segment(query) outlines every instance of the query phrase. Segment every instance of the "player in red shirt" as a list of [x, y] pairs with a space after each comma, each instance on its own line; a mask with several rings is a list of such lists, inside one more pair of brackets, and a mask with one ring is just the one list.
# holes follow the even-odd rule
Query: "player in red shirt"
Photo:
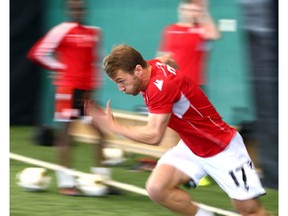
[[[101, 29], [97, 27], [87, 26], [83, 25], [83, 18], [85, 14], [85, 2], [81, 0], [67, 0], [68, 15], [71, 17], [71, 21], [61, 23], [55, 26], [32, 47], [28, 54], [29, 59], [35, 62], [44, 68], [53, 72], [55, 91], [55, 109], [54, 120], [64, 126], [59, 131], [59, 135], [56, 140], [56, 144], [59, 148], [59, 155], [60, 165], [67, 167], [71, 167], [70, 154], [70, 149], [71, 141], [69, 135], [69, 129], [74, 119], [85, 118], [84, 113], [84, 100], [91, 99], [93, 94], [100, 88], [101, 81], [99, 64], [101, 61], [101, 46], [102, 40]], [[59, 192], [68, 195], [76, 195], [79, 193], [75, 188], [75, 182], [73, 177], [59, 170], [56, 174], [58, 182]], [[95, 162], [97, 166], [101, 166], [100, 161], [104, 160], [101, 149], [103, 142], [103, 135], [99, 130], [100, 139], [99, 144], [101, 148], [95, 147]]]
[[173, 129], [181, 136], [180, 142], [161, 157], [146, 184], [147, 191], [151, 199], [174, 212], [184, 215], [212, 215], [211, 213], [199, 208], [192, 203], [189, 194], [182, 190], [179, 186], [188, 182], [196, 187], [202, 177], [210, 175], [229, 196], [238, 212], [242, 215], [265, 215], [265, 211], [257, 198], [266, 193], [262, 185], [240, 135], [235, 129], [226, 124], [199, 86], [169, 65], [174, 62], [166, 56], [159, 57], [153, 60], [145, 61], [140, 53], [130, 46], [118, 44], [104, 60], [103, 66], [109, 78], [117, 84], [120, 91], [126, 94], [135, 95], [142, 94], [149, 111], [147, 126], [134, 126], [124, 125], [114, 120], [109, 101], [105, 112], [91, 101], [86, 103], [86, 112], [93, 117], [93, 122], [100, 126], [101, 130], [117, 133], [133, 140], [152, 145], [160, 144], [167, 126]]
[[178, 7], [178, 22], [167, 26], [163, 29], [160, 41], [157, 55], [170, 54], [173, 59], [177, 62], [179, 69], [199, 85], [205, 89], [206, 80], [205, 67], [207, 56], [209, 50], [208, 41], [219, 39], [220, 34], [212, 18], [209, 13], [206, 1], [202, 0], [188, 2], [186, 1], [181, 2]]

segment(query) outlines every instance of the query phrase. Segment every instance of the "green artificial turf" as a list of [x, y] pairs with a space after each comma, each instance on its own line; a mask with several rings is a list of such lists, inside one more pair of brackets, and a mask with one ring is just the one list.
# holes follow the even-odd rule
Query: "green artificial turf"
[[[57, 193], [55, 176], [53, 171], [48, 171], [48, 175], [52, 177], [52, 181], [47, 191], [43, 192], [28, 192], [19, 187], [16, 183], [16, 173], [27, 167], [31, 167], [32, 165], [14, 160], [10, 160], [10, 216], [81, 216], [93, 215], [106, 216], [112, 215], [123, 216], [167, 216], [175, 214], [164, 208], [154, 203], [148, 197], [130, 192], [124, 191], [122, 195], [111, 195], [103, 197], [78, 197], [64, 196]], [[33, 138], [35, 131], [33, 127], [10, 127], [10, 152], [53, 163], [57, 163], [56, 151], [54, 147], [49, 147], [37, 145]], [[223, 191], [212, 181], [212, 185], [199, 187], [195, 189], [186, 189], [191, 195], [194, 201], [203, 203], [208, 205], [227, 210], [233, 210], [232, 206], [229, 199]], [[123, 164], [111, 167], [113, 171], [112, 174], [114, 180], [131, 184], [144, 188], [146, 180], [150, 173], [149, 171], [135, 172], [128, 171], [136, 162], [138, 158], [148, 157], [140, 155], [126, 154], [127, 160]], [[91, 166], [93, 166], [94, 161], [92, 153], [92, 145], [75, 141], [73, 144], [73, 168], [80, 171], [89, 172]], [[261, 198], [261, 202], [265, 205], [265, 208], [276, 216], [278, 215], [278, 190], [267, 189], [267, 194]]]

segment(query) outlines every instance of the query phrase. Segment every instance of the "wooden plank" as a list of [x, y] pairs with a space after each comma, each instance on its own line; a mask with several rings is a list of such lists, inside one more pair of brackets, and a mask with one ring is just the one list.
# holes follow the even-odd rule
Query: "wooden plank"
[[[170, 148], [177, 144], [180, 139], [176, 132], [169, 128], [167, 128], [165, 132], [164, 136], [160, 144], [156, 146], [148, 145], [140, 142], [136, 142], [126, 138], [122, 136], [110, 134], [106, 134], [105, 141], [108, 147], [112, 147], [119, 148], [127, 152], [137, 153], [155, 157], [159, 158]], [[92, 143], [96, 143], [100, 137], [91, 125], [82, 123], [80, 121], [74, 123], [70, 130], [70, 135], [74, 136], [78, 140], [83, 142]], [[141, 115], [133, 113], [125, 112], [112, 112], [117, 121], [125, 124], [137, 126], [138, 125], [144, 125], [147, 123], [148, 119], [147, 115]]]

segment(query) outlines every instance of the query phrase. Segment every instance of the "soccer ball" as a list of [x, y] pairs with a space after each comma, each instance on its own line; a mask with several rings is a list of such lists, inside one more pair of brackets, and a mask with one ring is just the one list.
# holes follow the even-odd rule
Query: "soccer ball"
[[17, 185], [24, 189], [28, 191], [45, 191], [49, 186], [51, 181], [51, 177], [47, 176], [47, 170], [44, 168], [32, 167], [28, 167], [30, 168], [25, 168], [25, 169], [21, 171], [16, 174]]
[[108, 186], [102, 183], [104, 179], [99, 175], [95, 174], [91, 174], [84, 177], [80, 177], [76, 179], [76, 187], [81, 191], [83, 195], [88, 196], [104, 196], [108, 194]]

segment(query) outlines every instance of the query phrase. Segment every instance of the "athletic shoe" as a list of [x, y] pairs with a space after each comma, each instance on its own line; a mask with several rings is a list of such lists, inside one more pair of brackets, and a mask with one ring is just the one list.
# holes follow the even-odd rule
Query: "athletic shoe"
[[206, 186], [211, 185], [211, 181], [208, 176], [206, 176], [202, 178], [198, 184], [198, 186]]
[[123, 193], [123, 191], [117, 188], [109, 186], [108, 189], [108, 195], [122, 195]]
[[58, 191], [59, 194], [71, 196], [81, 196], [82, 194], [77, 188], [71, 187], [73, 188], [59, 188]]

